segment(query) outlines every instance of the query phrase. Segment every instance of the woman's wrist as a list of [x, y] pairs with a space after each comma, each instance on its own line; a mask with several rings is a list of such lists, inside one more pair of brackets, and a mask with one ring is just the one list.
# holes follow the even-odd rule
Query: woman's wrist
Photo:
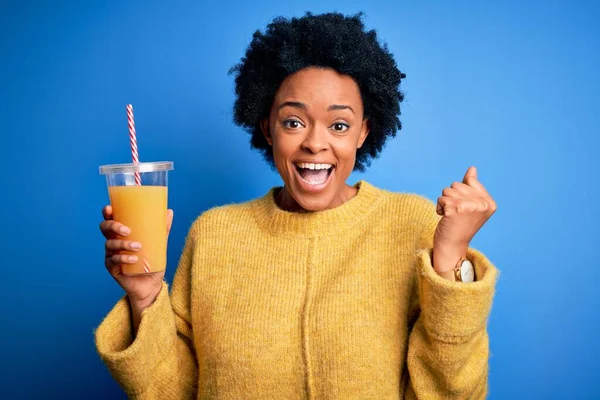
[[[434, 245], [432, 257], [432, 262], [434, 270], [439, 274], [453, 270], [460, 259], [466, 256], [469, 245], [467, 244], [456, 244], [458, 245], [446, 246], [436, 246]], [[446, 273], [444, 277], [449, 276]]]
[[156, 300], [160, 292], [162, 285], [155, 292], [141, 299], [136, 299], [130, 295], [128, 295], [132, 316], [133, 329], [134, 337], [137, 333], [138, 329], [141, 322], [141, 316], [144, 310], [150, 307]]
[[127, 295], [129, 299], [130, 304], [132, 308], [141, 309], [143, 310], [153, 304], [161, 290], [162, 286], [162, 281], [147, 293], [141, 296], [140, 295], [136, 295], [129, 293]]

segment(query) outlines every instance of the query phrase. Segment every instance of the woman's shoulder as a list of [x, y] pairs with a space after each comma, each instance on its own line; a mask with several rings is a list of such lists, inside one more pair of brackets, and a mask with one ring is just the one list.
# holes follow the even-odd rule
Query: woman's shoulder
[[419, 215], [435, 213], [436, 209], [435, 203], [429, 198], [424, 195], [406, 191], [397, 192], [385, 189], [378, 189], [381, 193], [383, 208], [390, 211], [395, 211], [408, 217], [412, 215]]
[[393, 231], [405, 235], [409, 232], [419, 237], [422, 235], [422, 232], [431, 230], [431, 227], [436, 226], [440, 218], [436, 211], [436, 204], [429, 198], [424, 195], [411, 192], [394, 192], [389, 190], [381, 189], [382, 203], [377, 212], [378, 220]]
[[260, 197], [254, 199], [241, 202], [231, 203], [212, 207], [203, 212], [197, 217], [192, 226], [192, 229], [209, 229], [217, 227], [222, 229], [221, 230], [247, 223], [251, 223], [253, 219], [252, 209], [256, 207], [264, 199]]

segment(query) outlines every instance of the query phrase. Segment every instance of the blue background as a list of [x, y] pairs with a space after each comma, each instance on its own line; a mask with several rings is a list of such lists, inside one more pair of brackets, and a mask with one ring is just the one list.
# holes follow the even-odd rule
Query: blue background
[[600, 102], [600, 7], [591, 2], [492, 2], [342, 1], [220, 1], [216, 2], [147, 1], [136, 3], [110, 0], [98, 2], [0, 2], [0, 126], [3, 176], [1, 206], [2, 287], [0, 305], [0, 398], [125, 398], [95, 353], [92, 332], [123, 292], [103, 268], [103, 241], [98, 229], [101, 207], [109, 201], [104, 181], [97, 171], [98, 165], [129, 161], [125, 104], [134, 103], [141, 159], [176, 161], [170, 181], [170, 206], [175, 209], [175, 222], [169, 245], [169, 281], [172, 275], [192, 219], [210, 207], [259, 197], [281, 181], [249, 147], [247, 134], [232, 124], [233, 80], [226, 71], [239, 60], [256, 29], [262, 29], [274, 16], [301, 16], [306, 9], [317, 13], [334, 10], [349, 13], [365, 10], [367, 27], [376, 28], [408, 76], [404, 82], [403, 129], [366, 174], [350, 176], [350, 184], [361, 178], [389, 190], [421, 193], [434, 200], [453, 180], [460, 180], [470, 163], [479, 167], [480, 178], [500, 205], [497, 213], [475, 238], [473, 246], [483, 250], [502, 272], [489, 325], [491, 341], [490, 399], [538, 398], [553, 399], [592, 399], [600, 390], [599, 303], [597, 299], [599, 198]]

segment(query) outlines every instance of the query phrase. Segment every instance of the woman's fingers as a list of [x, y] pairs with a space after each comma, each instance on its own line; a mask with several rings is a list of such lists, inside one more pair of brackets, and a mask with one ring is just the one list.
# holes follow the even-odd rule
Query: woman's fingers
[[442, 190], [442, 196], [448, 197], [461, 198], [461, 194], [458, 190], [449, 187]]
[[107, 239], [111, 239], [117, 236], [126, 237], [131, 233], [130, 229], [126, 226], [122, 224], [112, 220], [104, 220], [100, 225], [100, 229], [102, 233]]
[[106, 241], [105, 247], [107, 254], [123, 250], [128, 251], [138, 251], [142, 248], [141, 243], [133, 241], [129, 241], [113, 239], [110, 239]]
[[455, 190], [465, 196], [480, 196], [480, 194], [472, 187], [468, 185], [461, 182], [453, 182], [450, 187], [451, 188]]
[[117, 266], [124, 264], [134, 264], [138, 261], [138, 257], [133, 255], [121, 254], [112, 254], [114, 255], [107, 256], [105, 260], [105, 264], [108, 269], [111, 269]]
[[104, 219], [107, 220], [112, 220], [113, 218], [113, 213], [112, 206], [110, 205], [106, 205], [102, 210], [102, 214]]

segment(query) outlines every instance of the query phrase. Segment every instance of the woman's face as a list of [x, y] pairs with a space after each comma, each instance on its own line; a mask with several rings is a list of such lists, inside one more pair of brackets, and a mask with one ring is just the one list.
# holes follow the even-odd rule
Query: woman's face
[[291, 211], [299, 211], [303, 210], [316, 211], [337, 207], [355, 195], [356, 189], [346, 184], [347, 179], [354, 168], [357, 149], [361, 147], [368, 133], [367, 122], [363, 116], [363, 106], [359, 87], [350, 76], [340, 74], [334, 70], [310, 67], [303, 69], [287, 77], [280, 86], [275, 96], [268, 120], [261, 121], [262, 130], [267, 140], [272, 147], [276, 167], [285, 184], [285, 190], [282, 194], [281, 206]]

